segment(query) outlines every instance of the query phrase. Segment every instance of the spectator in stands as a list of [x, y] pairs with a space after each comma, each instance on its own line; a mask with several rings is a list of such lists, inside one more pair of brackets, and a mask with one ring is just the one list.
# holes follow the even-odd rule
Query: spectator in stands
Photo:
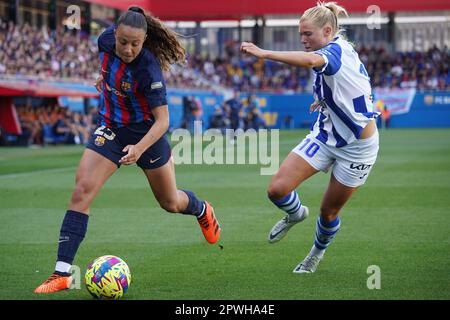
[[90, 136], [90, 132], [88, 127], [87, 124], [85, 116], [78, 112], [74, 112], [72, 117], [69, 117], [69, 122], [72, 134], [73, 134], [75, 144], [81, 144], [85, 145], [88, 141]]
[[191, 122], [192, 112], [192, 105], [191, 101], [188, 96], [183, 96], [182, 99], [182, 109], [183, 109], [182, 113], [182, 117], [181, 121], [180, 128], [188, 129], [189, 125], [187, 125]]
[[94, 106], [91, 106], [88, 110], [88, 112], [85, 119], [86, 119], [87, 129], [88, 127], [89, 134], [91, 134], [99, 122], [99, 117], [98, 108]]
[[17, 108], [19, 120], [20, 122], [23, 134], [22, 135], [27, 137], [28, 141], [27, 145], [31, 146], [33, 145], [42, 146], [43, 144], [42, 125], [38, 118], [38, 117], [31, 105], [24, 106], [20, 106]]
[[262, 127], [265, 127], [265, 123], [259, 108], [259, 106], [255, 95], [252, 94], [248, 96], [246, 105], [245, 112], [244, 124], [245, 130], [251, 129], [258, 130]]
[[68, 144], [73, 144], [74, 142], [74, 138], [75, 136], [71, 128], [70, 123], [70, 119], [71, 113], [69, 112], [67, 113], [60, 113], [58, 119], [53, 125], [52, 130], [53, 130], [53, 134], [56, 138], [56, 141], [61, 143]]
[[390, 124], [391, 112], [387, 106], [388, 105], [384, 104], [383, 107], [381, 114], [382, 128], [386, 129], [390, 127]]
[[191, 99], [191, 104], [192, 108], [191, 110], [193, 123], [192, 121], [192, 127], [194, 132], [199, 134], [202, 130], [202, 125], [201, 121], [202, 121], [203, 110], [201, 102], [198, 97], [192, 96]]
[[218, 105], [216, 105], [215, 108], [213, 115], [210, 116], [209, 123], [209, 129], [216, 129], [220, 130], [221, 133], [224, 134], [229, 125], [229, 121], [225, 115], [224, 112], [223, 108], [222, 108]]
[[225, 102], [225, 111], [230, 121], [230, 125], [231, 129], [236, 130], [243, 127], [241, 125], [243, 118], [243, 107], [242, 103], [240, 99], [240, 93], [238, 90], [234, 90], [234, 93], [233, 98]]

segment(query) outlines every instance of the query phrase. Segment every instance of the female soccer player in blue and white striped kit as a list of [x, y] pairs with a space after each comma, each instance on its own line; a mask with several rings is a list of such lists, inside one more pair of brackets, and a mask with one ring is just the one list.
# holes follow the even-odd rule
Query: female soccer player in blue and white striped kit
[[327, 248], [335, 237], [340, 227], [339, 212], [359, 186], [364, 184], [376, 160], [379, 147], [379, 140], [375, 119], [379, 114], [375, 112], [372, 104], [370, 80], [365, 69], [353, 47], [343, 36], [339, 27], [338, 16], [342, 13], [347, 15], [347, 10], [333, 2], [327, 3], [318, 2], [316, 6], [309, 9], [301, 16], [299, 27], [300, 39], [306, 51], [284, 52], [264, 50], [248, 42], [242, 42], [241, 51], [261, 58], [274, 60], [296, 66], [312, 68], [315, 73], [314, 92], [315, 102], [310, 106], [310, 111], [319, 111], [319, 115], [310, 132], [292, 151], [284, 161], [268, 187], [268, 196], [273, 203], [288, 214], [274, 226], [269, 234], [268, 240], [271, 244], [282, 239], [291, 227], [305, 219], [309, 213], [307, 207], [302, 204], [295, 189], [318, 171], [326, 172], [332, 167], [331, 178], [320, 207], [320, 214], [316, 224], [316, 233], [313, 246], [306, 258], [294, 268], [293, 273], [310, 273], [315, 271]]

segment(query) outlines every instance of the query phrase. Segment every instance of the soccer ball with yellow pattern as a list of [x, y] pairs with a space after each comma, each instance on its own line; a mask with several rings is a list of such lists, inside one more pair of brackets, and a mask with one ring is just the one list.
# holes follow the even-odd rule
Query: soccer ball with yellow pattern
[[131, 274], [128, 266], [123, 260], [118, 257], [110, 255], [106, 255], [95, 259], [87, 266], [87, 270], [85, 276], [85, 282], [87, 289], [92, 296], [99, 299], [105, 298], [108, 299], [119, 299], [125, 294], [128, 289], [131, 282]]

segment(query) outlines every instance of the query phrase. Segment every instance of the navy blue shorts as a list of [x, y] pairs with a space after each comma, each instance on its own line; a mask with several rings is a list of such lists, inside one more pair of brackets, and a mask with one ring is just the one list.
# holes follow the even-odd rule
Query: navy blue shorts
[[[152, 124], [151, 120], [139, 123], [133, 124], [124, 127], [113, 129], [102, 126], [97, 127], [87, 143], [86, 148], [90, 149], [102, 155], [113, 162], [120, 168], [119, 160], [127, 153], [122, 152], [123, 148], [128, 145], [136, 145], [145, 135], [150, 129]], [[137, 165], [143, 169], [154, 169], [162, 166], [168, 162], [171, 156], [171, 150], [169, 142], [164, 135], [160, 139], [144, 152], [138, 160]]]

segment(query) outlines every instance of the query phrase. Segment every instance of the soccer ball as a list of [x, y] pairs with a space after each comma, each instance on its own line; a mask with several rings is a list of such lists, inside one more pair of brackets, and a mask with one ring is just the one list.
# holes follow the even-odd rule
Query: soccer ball
[[128, 289], [131, 282], [131, 274], [128, 266], [123, 260], [118, 257], [110, 255], [105, 255], [95, 259], [87, 266], [87, 270], [85, 276], [85, 283], [87, 289], [92, 296], [99, 299], [103, 298], [110, 299], [119, 299], [125, 294]]

